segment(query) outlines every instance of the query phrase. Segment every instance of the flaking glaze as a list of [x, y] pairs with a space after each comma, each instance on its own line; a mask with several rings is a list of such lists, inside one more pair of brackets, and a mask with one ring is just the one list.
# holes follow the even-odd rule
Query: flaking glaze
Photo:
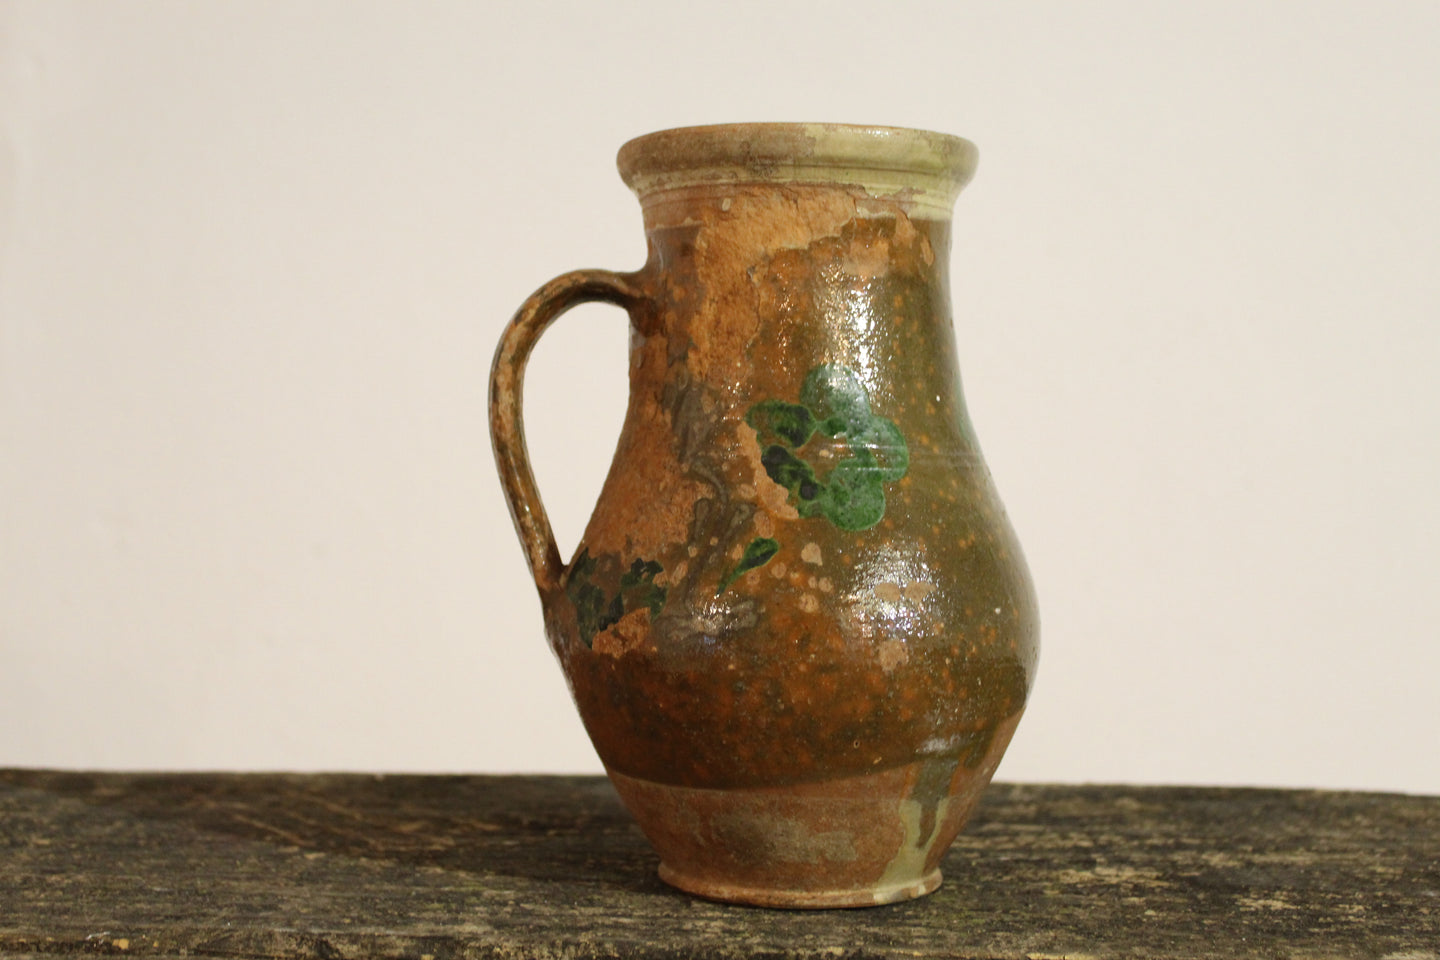
[[[908, 130], [806, 125], [737, 125], [653, 133], [621, 149], [620, 170], [642, 201], [650, 256], [638, 273], [576, 272], [550, 283], [526, 302], [501, 341], [492, 375], [492, 433], [506, 493], [541, 594], [547, 630], [592, 741], [623, 798], [660, 854], [664, 880], [703, 896], [776, 906], [856, 906], [902, 899], [935, 889], [940, 859], [986, 786], [1023, 712], [1038, 652], [1036, 607], [1028, 573], [979, 451], [962, 399], [948, 293], [949, 207], [974, 168], [974, 147], [956, 138]], [[525, 458], [519, 386], [525, 360], [538, 335], [564, 309], [587, 298], [619, 303], [631, 314], [630, 401], [614, 461], [575, 558], [562, 566]]]

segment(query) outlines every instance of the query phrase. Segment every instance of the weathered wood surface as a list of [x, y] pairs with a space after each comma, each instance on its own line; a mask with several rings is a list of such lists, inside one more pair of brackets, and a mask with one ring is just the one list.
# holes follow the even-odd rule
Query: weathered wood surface
[[946, 883], [935, 895], [905, 904], [854, 911], [780, 912], [702, 902], [672, 891], [654, 877], [655, 858], [603, 778], [135, 775], [0, 771], [0, 955], [99, 953], [249, 957], [901, 957], [1352, 958], [1440, 960], [1440, 798], [1273, 790], [995, 785], [945, 862]]

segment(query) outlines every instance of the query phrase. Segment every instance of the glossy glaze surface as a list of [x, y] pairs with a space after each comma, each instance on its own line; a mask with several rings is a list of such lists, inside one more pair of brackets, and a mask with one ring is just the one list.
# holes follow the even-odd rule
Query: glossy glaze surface
[[[845, 905], [918, 895], [938, 883], [937, 862], [988, 780], [1024, 708], [1037, 655], [1037, 606], [1020, 552], [982, 459], [963, 403], [948, 296], [949, 204], [973, 167], [973, 147], [952, 138], [872, 128], [829, 128], [805, 150], [808, 127], [751, 127], [669, 132], [626, 145], [620, 167], [642, 198], [650, 256], [641, 272], [610, 276], [602, 295], [628, 307], [633, 320], [629, 408], [610, 473], [575, 558], [562, 568], [536, 541], [528, 544], [544, 603], [548, 633], [596, 749], [665, 861], [667, 880], [705, 895], [779, 905]], [[526, 481], [505, 478], [523, 541], [540, 508]], [[513, 337], [497, 354], [497, 370], [522, 367], [527, 345]], [[496, 451], [505, 474], [504, 432], [524, 440], [500, 403]], [[884, 176], [865, 183], [867, 165]]]

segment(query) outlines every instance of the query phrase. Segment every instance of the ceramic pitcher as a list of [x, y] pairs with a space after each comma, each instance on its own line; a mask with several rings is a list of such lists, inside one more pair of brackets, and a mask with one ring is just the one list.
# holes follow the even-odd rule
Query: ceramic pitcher
[[[974, 145], [955, 137], [907, 129], [843, 125], [743, 124], [663, 131], [624, 144], [617, 165], [642, 205], [649, 259], [636, 273], [580, 270], [548, 282], [524, 303], [503, 334], [491, 374], [491, 428], [502, 484], [543, 605], [546, 629], [594, 745], [620, 795], [660, 855], [660, 877], [676, 887], [710, 898], [785, 907], [859, 906], [923, 895], [940, 884], [939, 862], [992, 776], [1024, 709], [1037, 657], [1038, 611], [1026, 565], [982, 458], [962, 397], [947, 285], [952, 205], [976, 166]], [[567, 564], [558, 553], [527, 459], [520, 411], [524, 363], [541, 333], [566, 309], [585, 300], [619, 304], [632, 319], [628, 407], [613, 463], [576, 554]]]

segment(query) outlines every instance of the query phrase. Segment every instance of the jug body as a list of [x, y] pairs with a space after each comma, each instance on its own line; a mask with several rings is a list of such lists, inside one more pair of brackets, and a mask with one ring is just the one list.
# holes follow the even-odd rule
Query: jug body
[[1023, 711], [1037, 656], [1038, 615], [1028, 572], [979, 450], [963, 401], [948, 292], [950, 206], [974, 165], [973, 147], [954, 138], [881, 128], [754, 125], [672, 131], [633, 141], [620, 154], [621, 171], [642, 200], [650, 258], [617, 298], [632, 314], [629, 403], [614, 461], [575, 558], [540, 585], [547, 630], [588, 732], [617, 789], [659, 852], [666, 881], [702, 896], [779, 906], [865, 905], [919, 895], [939, 884], [939, 861], [992, 775]]

